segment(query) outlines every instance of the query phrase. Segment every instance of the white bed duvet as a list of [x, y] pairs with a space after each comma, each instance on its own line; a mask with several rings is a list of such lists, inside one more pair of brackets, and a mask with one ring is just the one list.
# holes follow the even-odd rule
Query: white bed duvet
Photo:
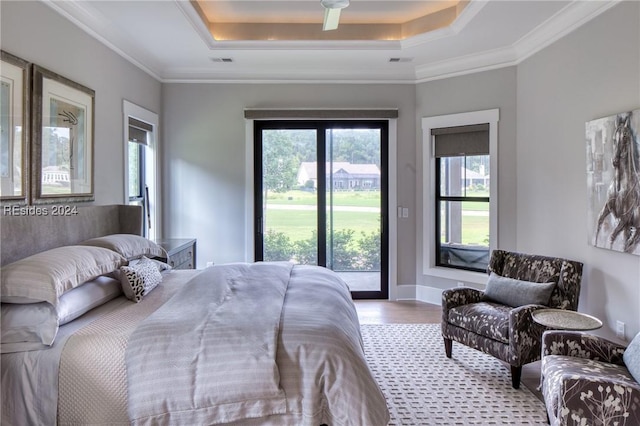
[[[389, 418], [385, 400], [365, 362], [357, 317], [347, 286], [331, 271], [318, 267], [283, 264], [255, 263], [216, 266], [202, 271], [176, 271], [166, 274], [162, 283], [138, 304], [119, 298], [71, 323], [73, 329], [63, 330], [51, 350], [2, 355], [2, 424], [55, 424], [127, 424], [181, 425], [186, 424], [279, 425], [386, 425]], [[52, 375], [56, 370], [56, 352], [61, 353], [58, 372]]]

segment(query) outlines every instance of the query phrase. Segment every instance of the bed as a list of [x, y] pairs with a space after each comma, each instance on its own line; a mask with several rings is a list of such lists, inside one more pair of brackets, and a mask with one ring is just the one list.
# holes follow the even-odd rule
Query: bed
[[[365, 361], [358, 320], [347, 286], [332, 272], [324, 268], [280, 262], [243, 263], [220, 265], [200, 270], [171, 270], [153, 259], [160, 248], [139, 237], [142, 221], [140, 209], [132, 206], [84, 206], [72, 217], [31, 214], [3, 215], [0, 223], [2, 235], [2, 425], [45, 424], [72, 425], [95, 424], [175, 425], [194, 424], [263, 425], [387, 425], [389, 418], [386, 402]], [[47, 319], [28, 329], [17, 327], [17, 338], [8, 331], [29, 311], [29, 322], [41, 315]], [[78, 307], [80, 297], [87, 299], [90, 289], [95, 300], [84, 313]], [[69, 263], [75, 264], [74, 274], [58, 273]]]

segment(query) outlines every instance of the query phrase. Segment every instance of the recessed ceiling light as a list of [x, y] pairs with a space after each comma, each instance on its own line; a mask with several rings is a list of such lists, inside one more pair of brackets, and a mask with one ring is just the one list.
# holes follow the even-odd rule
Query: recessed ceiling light
[[214, 62], [220, 62], [229, 63], [233, 62], [233, 60], [232, 58], [218, 57], [214, 57], [210, 59]]
[[396, 62], [410, 62], [414, 59], [413, 58], [403, 57], [393, 57], [389, 59], [389, 62], [395, 63]]

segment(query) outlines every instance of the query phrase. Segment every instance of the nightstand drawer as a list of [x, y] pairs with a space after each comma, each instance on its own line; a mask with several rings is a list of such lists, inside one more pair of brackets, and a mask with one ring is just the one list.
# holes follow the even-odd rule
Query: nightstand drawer
[[195, 269], [196, 265], [196, 239], [162, 239], [154, 241], [167, 251], [168, 258], [162, 259], [174, 269]]
[[195, 269], [195, 263], [193, 245], [174, 254], [170, 255], [168, 263], [175, 269]]

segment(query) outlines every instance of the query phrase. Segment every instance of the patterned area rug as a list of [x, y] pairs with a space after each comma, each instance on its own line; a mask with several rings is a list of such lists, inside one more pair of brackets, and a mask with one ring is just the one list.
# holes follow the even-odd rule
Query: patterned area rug
[[393, 324], [375, 325], [365, 324], [361, 326], [367, 360], [387, 400], [391, 416], [390, 425], [398, 426], [431, 425], [547, 425], [545, 406], [522, 384], [519, 390], [512, 389], [509, 369], [493, 357], [454, 342], [452, 359], [446, 359], [439, 324]]

